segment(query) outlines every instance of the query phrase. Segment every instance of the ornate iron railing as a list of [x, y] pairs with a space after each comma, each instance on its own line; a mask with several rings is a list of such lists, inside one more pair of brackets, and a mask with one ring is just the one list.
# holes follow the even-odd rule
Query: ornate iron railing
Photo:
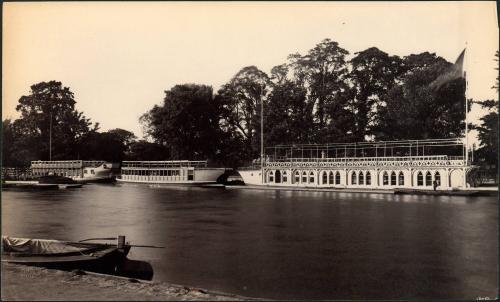
[[435, 166], [451, 167], [464, 166], [465, 162], [464, 158], [460, 156], [454, 156], [439, 155], [435, 156], [417, 156], [395, 157], [370, 157], [336, 158], [304, 158], [272, 159], [268, 159], [265, 165], [268, 168], [291, 168], [295, 167], [306, 168], [321, 168], [325, 167], [336, 168], [365, 167], [423, 167], [437, 167]]

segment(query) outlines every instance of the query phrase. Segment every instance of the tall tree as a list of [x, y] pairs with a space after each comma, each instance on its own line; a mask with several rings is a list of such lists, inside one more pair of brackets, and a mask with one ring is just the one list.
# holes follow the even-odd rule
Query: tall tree
[[114, 129], [101, 133], [93, 130], [83, 137], [80, 145], [78, 157], [79, 159], [90, 160], [104, 160], [114, 162], [120, 162], [125, 158], [130, 151], [130, 145], [137, 139], [133, 133], [123, 129]]
[[[498, 170], [498, 162], [499, 116], [498, 112], [499, 106], [498, 100], [488, 100], [480, 102], [476, 102], [484, 109], [488, 111], [485, 115], [481, 117], [479, 126], [475, 127], [478, 132], [478, 138], [481, 144], [477, 152], [477, 156], [482, 166], [483, 165], [490, 165], [494, 166], [494, 175]], [[495, 86], [491, 87], [498, 92], [499, 90], [499, 79], [497, 75]], [[497, 50], [495, 54], [496, 67], [495, 68], [498, 72], [498, 60], [499, 54]]]
[[376, 115], [380, 108], [389, 90], [396, 85], [399, 78], [404, 71], [402, 59], [397, 56], [391, 56], [375, 47], [371, 47], [363, 51], [355, 53], [355, 57], [350, 62], [352, 69], [349, 75], [350, 82], [352, 83], [355, 95], [351, 101], [352, 105], [354, 120], [354, 138], [358, 141], [363, 141], [367, 135], [371, 135], [371, 128], [375, 121]]
[[412, 55], [404, 58], [404, 64], [406, 71], [402, 79], [402, 84], [394, 87], [388, 92], [385, 102], [385, 106], [381, 107], [376, 128], [376, 138], [381, 139], [424, 139], [458, 137], [463, 136], [465, 111], [464, 106], [465, 80], [461, 78], [448, 82], [436, 91], [428, 85], [438, 77], [445, 72], [452, 64], [433, 54], [424, 53], [417, 55]]
[[39, 159], [38, 155], [38, 151], [35, 147], [39, 145], [39, 140], [23, 134], [19, 129], [17, 120], [13, 122], [9, 119], [5, 119], [2, 124], [2, 165], [6, 167], [18, 167], [29, 166], [30, 161]]
[[[20, 97], [16, 110], [21, 113], [21, 117], [15, 121], [19, 134], [36, 143], [33, 147], [32, 153], [36, 153], [38, 159], [49, 159], [49, 141], [52, 140], [52, 159], [69, 159], [76, 158], [78, 151], [78, 146], [81, 138], [91, 130], [91, 122], [80, 112], [75, 109], [75, 103], [74, 96], [68, 87], [63, 87], [61, 82], [53, 81], [48, 82], [42, 82], [31, 86], [30, 95]], [[99, 124], [96, 124], [92, 130], [97, 130]]]
[[346, 84], [347, 66], [345, 57], [350, 53], [348, 51], [340, 47], [338, 43], [329, 39], [325, 39], [310, 50], [303, 56], [296, 54], [289, 56], [290, 65], [293, 69], [298, 82], [303, 82], [308, 90], [308, 101], [313, 104], [315, 121], [319, 130], [325, 127], [329, 118], [335, 118], [326, 115], [325, 107], [330, 103], [334, 103], [338, 101], [337, 96], [343, 93], [346, 88]]
[[145, 140], [131, 141], [129, 151], [126, 155], [125, 160], [146, 161], [148, 160], [153, 161], [167, 160], [171, 158], [169, 153], [170, 149], [167, 147], [157, 143], [149, 142]]
[[480, 118], [480, 125], [476, 127], [478, 134], [478, 138], [481, 144], [479, 149], [477, 151], [477, 156], [483, 163], [491, 165], [498, 166], [498, 139], [499, 133], [498, 124], [499, 120], [498, 111], [498, 101], [492, 100], [486, 100], [488, 101], [478, 102], [483, 108], [488, 110], [488, 113]]
[[213, 98], [212, 88], [204, 85], [185, 84], [174, 86], [171, 90], [165, 91], [165, 98], [162, 106], [155, 106], [141, 118], [142, 122], [146, 125], [147, 134], [151, 136], [156, 142], [170, 149], [170, 155], [172, 159], [183, 159], [200, 160], [214, 157], [217, 151], [218, 143], [220, 138], [219, 117], [219, 110], [216, 103]]
[[271, 145], [291, 143], [306, 141], [310, 136], [313, 125], [312, 114], [312, 108], [307, 108], [306, 97], [306, 90], [295, 82], [287, 77], [289, 70], [288, 65], [284, 64], [272, 68], [270, 82], [271, 91], [268, 97], [268, 101], [265, 112], [267, 121], [264, 129], [266, 145]]
[[260, 131], [260, 113], [261, 103], [266, 109], [266, 96], [268, 92], [269, 80], [268, 75], [254, 66], [243, 67], [227, 84], [224, 84], [218, 92], [217, 103], [221, 105], [223, 123], [225, 128], [238, 132], [242, 139], [246, 149], [250, 151], [250, 158], [257, 156], [259, 153]]

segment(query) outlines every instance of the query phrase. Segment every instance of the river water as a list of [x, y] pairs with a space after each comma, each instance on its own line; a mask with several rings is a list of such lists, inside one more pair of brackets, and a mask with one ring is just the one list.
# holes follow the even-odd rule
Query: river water
[[154, 269], [154, 280], [204, 288], [247, 296], [275, 299], [457, 299], [495, 298], [497, 294], [498, 276], [497, 230], [498, 220], [497, 197], [478, 197], [418, 196], [364, 193], [279, 191], [230, 189], [178, 188], [151, 188], [145, 185], [105, 185], [91, 184], [79, 189], [39, 192], [2, 191], [2, 234], [19, 237], [77, 240], [94, 237], [112, 237], [123, 233], [132, 244], [165, 245], [165, 249], [132, 248], [128, 258], [150, 262]]

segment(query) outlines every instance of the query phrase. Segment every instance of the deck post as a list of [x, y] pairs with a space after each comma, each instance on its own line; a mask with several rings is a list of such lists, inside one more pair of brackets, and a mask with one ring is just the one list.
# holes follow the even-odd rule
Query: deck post
[[117, 248], [122, 249], [124, 248], [125, 244], [125, 236], [121, 235], [119, 237], [118, 235], [117, 242]]

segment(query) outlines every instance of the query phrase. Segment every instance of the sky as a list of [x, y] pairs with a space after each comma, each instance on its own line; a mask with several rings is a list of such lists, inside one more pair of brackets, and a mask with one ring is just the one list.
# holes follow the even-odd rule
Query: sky
[[[133, 132], [139, 137], [143, 135], [139, 117], [155, 105], [162, 103], [164, 92], [177, 84], [192, 83], [211, 85], [215, 91], [234, 76], [243, 67], [253, 65], [268, 73], [273, 66], [284, 63], [289, 54], [298, 52], [304, 54], [325, 38], [332, 39], [352, 54], [374, 46], [392, 55], [404, 56], [429, 51], [453, 62], [467, 45], [465, 68], [469, 82], [468, 96], [478, 100], [497, 99], [497, 92], [492, 89], [497, 75], [494, 55], [498, 48], [498, 28], [496, 2], [417, 2], [155, 2], [61, 2], [3, 3], [2, 118], [19, 118], [15, 108], [20, 96], [29, 94], [30, 85], [43, 81], [58, 80], [74, 92], [77, 110], [81, 111], [94, 122], [99, 122], [102, 131], [120, 127]], [[485, 113], [475, 105], [469, 119], [474, 122]]]

